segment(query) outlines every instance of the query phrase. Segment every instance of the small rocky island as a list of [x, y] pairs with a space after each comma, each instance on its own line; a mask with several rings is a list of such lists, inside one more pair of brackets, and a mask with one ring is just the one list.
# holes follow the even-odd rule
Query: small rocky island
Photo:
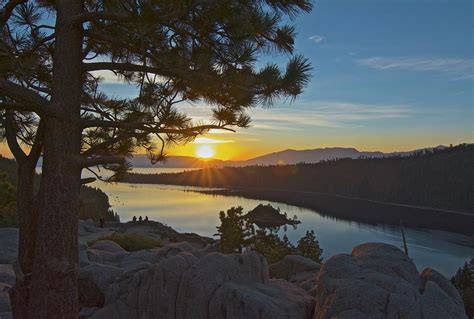
[[243, 216], [249, 219], [259, 227], [278, 227], [286, 225], [295, 225], [301, 223], [300, 221], [296, 219], [296, 215], [293, 219], [287, 218], [286, 213], [282, 214], [279, 209], [275, 208], [269, 204], [266, 205], [260, 204]]
[[[111, 223], [101, 228], [90, 220], [79, 222], [79, 290], [81, 309], [80, 318], [108, 319], [169, 318], [189, 319], [260, 318], [273, 319], [284, 318], [321, 319], [340, 318], [344, 319], [397, 318], [466, 319], [462, 299], [450, 281], [434, 270], [429, 268], [419, 272], [412, 260], [396, 247], [379, 243], [368, 243], [355, 247], [350, 253], [333, 256], [323, 264], [301, 256], [289, 255], [277, 262], [269, 265], [263, 256], [253, 251], [237, 254], [223, 254], [219, 252], [219, 243], [212, 239], [193, 234], [182, 234], [158, 222], [136, 223]], [[18, 230], [14, 228], [0, 228], [0, 318], [11, 318], [8, 291], [15, 281], [15, 274], [12, 265], [17, 258]], [[103, 239], [112, 236], [141, 236], [160, 244], [156, 247], [128, 252], [114, 241]]]

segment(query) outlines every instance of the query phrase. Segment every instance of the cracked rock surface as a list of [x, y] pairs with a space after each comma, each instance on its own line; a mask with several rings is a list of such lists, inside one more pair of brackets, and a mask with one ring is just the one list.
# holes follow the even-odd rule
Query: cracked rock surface
[[421, 318], [458, 318], [467, 319], [460, 296], [456, 290], [447, 279], [434, 270], [428, 268], [419, 274], [412, 260], [396, 247], [390, 245], [378, 243], [369, 243], [355, 247], [350, 255], [344, 254], [333, 256], [322, 266], [317, 279], [317, 298], [314, 319], [345, 318], [357, 319], [380, 318], [408, 318], [412, 319]]

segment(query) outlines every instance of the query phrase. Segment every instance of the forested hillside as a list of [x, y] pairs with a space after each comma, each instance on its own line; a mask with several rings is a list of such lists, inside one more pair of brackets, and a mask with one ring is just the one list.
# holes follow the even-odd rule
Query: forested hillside
[[[16, 188], [15, 186], [17, 182], [17, 165], [15, 161], [0, 156], [0, 227], [5, 227], [16, 226], [17, 222], [17, 217], [15, 209], [16, 203]], [[83, 219], [91, 218], [97, 221], [102, 216], [107, 220], [114, 221], [119, 219], [118, 215], [113, 212], [110, 208], [109, 200], [107, 195], [99, 189], [87, 186], [81, 186], [81, 201], [80, 218]], [[39, 175], [36, 179], [36, 185], [39, 181]]]
[[337, 159], [316, 164], [300, 164], [294, 165], [211, 168], [180, 173], [151, 175], [131, 174], [126, 178], [126, 182], [168, 184], [264, 190], [284, 190], [320, 192], [401, 204], [432, 207], [474, 213], [474, 144], [463, 144], [458, 146], [440, 150], [418, 152], [408, 157], [395, 156], [386, 158]]

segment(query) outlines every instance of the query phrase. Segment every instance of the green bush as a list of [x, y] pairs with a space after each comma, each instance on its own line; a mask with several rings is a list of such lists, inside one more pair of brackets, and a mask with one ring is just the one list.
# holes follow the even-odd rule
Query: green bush
[[[162, 247], [162, 243], [158, 240], [148, 237], [136, 234], [113, 233], [113, 234], [101, 237], [97, 240], [109, 240], [113, 241], [119, 245], [124, 249], [128, 251], [135, 251], [154, 248]], [[92, 244], [92, 242], [88, 244]]]

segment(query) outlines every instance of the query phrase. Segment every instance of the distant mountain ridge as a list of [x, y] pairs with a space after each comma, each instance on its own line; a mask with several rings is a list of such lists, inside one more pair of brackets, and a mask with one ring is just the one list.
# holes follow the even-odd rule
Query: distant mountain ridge
[[322, 161], [340, 158], [353, 158], [368, 157], [377, 158], [397, 155], [404, 156], [408, 156], [418, 151], [438, 149], [443, 149], [447, 146], [440, 145], [436, 147], [420, 149], [404, 152], [396, 152], [386, 153], [378, 151], [371, 152], [367, 151], [360, 151], [354, 148], [344, 148], [340, 147], [322, 148], [302, 150], [297, 150], [289, 149], [260, 156], [251, 159], [240, 161], [227, 161], [215, 159], [205, 160], [190, 156], [169, 156], [165, 162], [152, 165], [146, 155], [135, 155], [131, 160], [132, 167], [158, 167], [181, 168], [194, 168], [215, 167], [232, 166], [239, 167], [246, 166], [263, 165], [261, 166], [284, 164], [311, 163], [317, 163]]

